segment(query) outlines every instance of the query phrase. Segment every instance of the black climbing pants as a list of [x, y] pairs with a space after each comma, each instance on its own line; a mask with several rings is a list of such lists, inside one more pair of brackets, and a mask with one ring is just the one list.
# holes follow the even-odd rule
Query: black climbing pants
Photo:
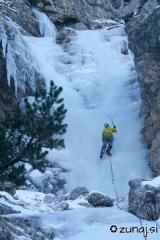
[[112, 136], [108, 135], [105, 135], [103, 138], [103, 142], [102, 151], [105, 152], [106, 146], [108, 150], [112, 150], [111, 149], [113, 145], [113, 139], [114, 139], [112, 134]]

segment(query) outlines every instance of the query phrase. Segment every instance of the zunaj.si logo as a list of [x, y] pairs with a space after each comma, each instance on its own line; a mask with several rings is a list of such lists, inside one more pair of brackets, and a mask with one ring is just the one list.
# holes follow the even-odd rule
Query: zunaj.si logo
[[110, 231], [113, 233], [117, 232], [118, 229], [116, 225], [112, 225], [110, 228]]
[[115, 225], [113, 225], [110, 227], [110, 231], [113, 233], [117, 233], [115, 232], [122, 233], [143, 233], [145, 238], [146, 236], [147, 238], [147, 234], [150, 233], [158, 233], [158, 228], [157, 224], [156, 227], [152, 227], [148, 228], [147, 226], [145, 227], [120, 227], [119, 228]]

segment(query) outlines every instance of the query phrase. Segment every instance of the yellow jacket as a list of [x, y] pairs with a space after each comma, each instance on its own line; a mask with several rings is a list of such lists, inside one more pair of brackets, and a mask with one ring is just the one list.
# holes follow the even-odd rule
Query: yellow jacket
[[102, 140], [105, 135], [109, 135], [112, 136], [113, 132], [117, 132], [117, 129], [115, 128], [109, 127], [107, 127], [103, 130], [102, 135]]

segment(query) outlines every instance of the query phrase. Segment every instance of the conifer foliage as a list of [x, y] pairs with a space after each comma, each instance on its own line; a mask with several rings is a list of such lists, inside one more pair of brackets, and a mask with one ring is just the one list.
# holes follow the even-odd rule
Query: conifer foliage
[[62, 87], [57, 87], [52, 80], [50, 84], [50, 89], [48, 93], [45, 89], [41, 89], [35, 92], [34, 101], [31, 105], [27, 98], [24, 99], [25, 107], [22, 111], [18, 106], [13, 114], [8, 114], [5, 119], [5, 120], [0, 123], [0, 180], [2, 181], [7, 180], [15, 183], [20, 186], [24, 184], [26, 180], [26, 174], [25, 163], [29, 163], [32, 169], [37, 169], [43, 172], [46, 168], [48, 164], [46, 157], [49, 151], [42, 151], [42, 147], [43, 143], [47, 140], [50, 148], [60, 149], [65, 147], [64, 141], [61, 136], [66, 132], [67, 124], [63, 124], [64, 117], [67, 111], [64, 107], [63, 98], [59, 98], [59, 96], [62, 91]]

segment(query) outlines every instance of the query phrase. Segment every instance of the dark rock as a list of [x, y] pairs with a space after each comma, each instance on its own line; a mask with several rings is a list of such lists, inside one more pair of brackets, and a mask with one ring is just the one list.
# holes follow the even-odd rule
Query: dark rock
[[90, 193], [88, 197], [87, 198], [88, 202], [95, 207], [111, 207], [115, 204], [113, 204], [113, 199], [110, 198], [100, 193], [94, 192], [96, 193]]
[[2, 182], [0, 182], [0, 191], [4, 191], [9, 193], [10, 195], [14, 196], [14, 195], [16, 192], [16, 185], [13, 183], [6, 181]]
[[160, 218], [160, 188], [156, 188], [148, 184], [144, 185], [140, 185], [143, 181], [139, 179], [133, 179], [135, 180], [130, 181], [129, 186], [130, 184], [129, 199], [129, 211], [141, 219], [148, 220], [156, 220]]
[[0, 219], [0, 240], [14, 240], [15, 239], [12, 235], [10, 231], [5, 222]]
[[89, 192], [87, 188], [83, 187], [78, 187], [74, 189], [73, 189], [70, 194], [68, 198], [70, 199], [68, 200], [74, 200], [78, 198], [78, 197], [82, 195], [83, 196], [87, 195]]

